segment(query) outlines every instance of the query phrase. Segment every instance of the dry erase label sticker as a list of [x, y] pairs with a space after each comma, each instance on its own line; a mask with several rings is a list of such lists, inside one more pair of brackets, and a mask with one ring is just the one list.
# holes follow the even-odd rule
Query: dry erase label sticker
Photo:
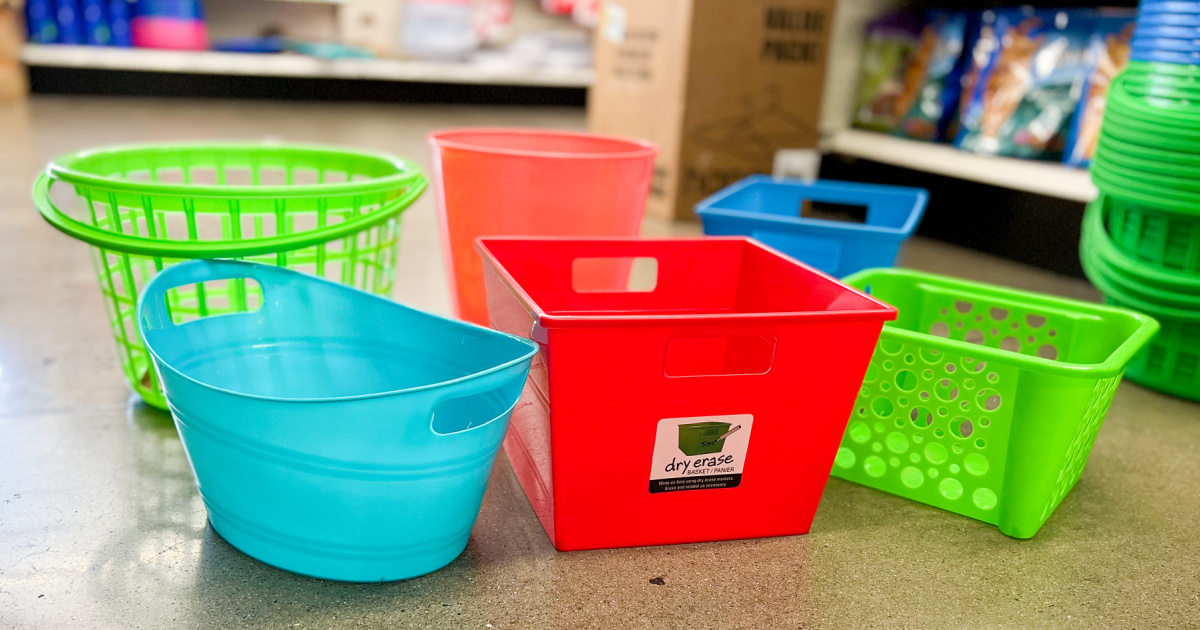
[[740, 483], [750, 439], [753, 417], [749, 414], [663, 419], [658, 422], [648, 489], [651, 493], [728, 488], [737, 487]]
[[615, 44], [621, 44], [625, 41], [627, 26], [627, 10], [622, 6], [614, 2], [605, 2], [602, 9], [601, 20], [601, 31], [605, 39]]

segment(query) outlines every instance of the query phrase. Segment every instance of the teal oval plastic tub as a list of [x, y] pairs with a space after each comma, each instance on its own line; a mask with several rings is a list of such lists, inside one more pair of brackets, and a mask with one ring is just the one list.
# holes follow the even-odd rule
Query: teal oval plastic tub
[[[150, 282], [139, 304], [138, 324], [164, 385], [165, 394], [214, 529], [234, 547], [263, 562], [293, 572], [325, 579], [362, 582], [397, 580], [428, 573], [450, 563], [465, 548], [512, 411], [523, 386], [536, 345], [520, 338], [428, 314], [337, 284], [281, 268], [230, 261], [192, 261], [165, 269]], [[166, 293], [177, 286], [256, 281], [264, 295], [261, 309], [188, 320], [170, 308]]]
[[1008, 536], [1032, 538], [1079, 479], [1125, 366], [1160, 327], [1153, 318], [1133, 311], [906, 270], [865, 270], [844, 281], [898, 308], [899, 318], [885, 325], [833, 467], [832, 475], [993, 524]]
[[[712, 236], [749, 236], [819, 270], [837, 277], [842, 277], [866, 268], [893, 266], [903, 241], [908, 239], [919, 224], [928, 200], [928, 193], [924, 189], [825, 180], [805, 181], [757, 175], [746, 178], [701, 201], [695, 208], [703, 223], [704, 234]], [[865, 209], [864, 223], [802, 216], [804, 202], [822, 202]]]

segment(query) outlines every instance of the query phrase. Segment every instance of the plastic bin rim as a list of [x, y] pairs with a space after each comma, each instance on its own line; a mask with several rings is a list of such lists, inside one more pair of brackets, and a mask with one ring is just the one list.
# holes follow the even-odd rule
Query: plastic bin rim
[[[1155, 284], [1156, 278], [1152, 275], [1148, 278], [1127, 266], [1130, 259], [1109, 242], [1107, 233], [1097, 213], [1089, 209], [1085, 214], [1083, 231], [1080, 244], [1081, 260], [1088, 260], [1101, 267], [1097, 269], [1110, 284], [1128, 287], [1119, 289], [1122, 297], [1142, 310], [1155, 310], [1170, 314], [1175, 317], [1200, 320], [1200, 312], [1176, 300], [1176, 295], [1183, 299], [1195, 299], [1186, 287], [1179, 291], [1162, 285], [1171, 283], [1167, 280], [1158, 279], [1159, 284]], [[1128, 291], [1129, 286], [1141, 292], [1139, 297], [1132, 297]], [[1143, 309], [1142, 305], [1154, 305], [1154, 309]]]
[[[101, 187], [116, 191], [196, 197], [265, 197], [296, 198], [367, 193], [392, 189], [412, 182], [423, 175], [414, 162], [385, 153], [314, 144], [300, 144], [265, 142], [197, 142], [193, 143], [153, 143], [109, 146], [86, 150], [60, 156], [51, 161], [44, 170], [47, 176], [63, 181]], [[73, 162], [96, 155], [169, 150], [173, 151], [204, 150], [252, 151], [263, 149], [308, 151], [378, 159], [394, 166], [400, 172], [366, 180], [312, 184], [256, 186], [248, 185], [205, 185], [159, 182], [145, 182], [92, 174], [71, 168]]]
[[1200, 322], [1200, 311], [1195, 311], [1157, 304], [1142, 298], [1132, 296], [1123, 289], [1115, 284], [1111, 276], [1120, 275], [1109, 267], [1107, 262], [1099, 258], [1096, 254], [1081, 250], [1081, 257], [1087, 278], [1106, 296], [1117, 300], [1141, 311], [1168, 318]]
[[[525, 353], [504, 363], [460, 377], [430, 384], [381, 392], [346, 396], [315, 398], [290, 398], [258, 395], [215, 386], [197, 379], [185, 373], [157, 353], [150, 343], [146, 343], [146, 349], [154, 359], [180, 377], [200, 387], [213, 391], [241, 398], [280, 403], [339, 403], [391, 397], [435, 390], [472, 381], [504, 370], [529, 360], [538, 352], [538, 346], [530, 340], [461, 320], [453, 319], [424, 311], [378, 296], [364, 293], [365, 297], [386, 302], [391, 305], [460, 327], [482, 331], [491, 336], [505, 337], [520, 342], [526, 349]], [[306, 280], [325, 284], [344, 291], [361, 292], [339, 283], [318, 277], [303, 274]], [[138, 301], [136, 314], [139, 332], [145, 339], [145, 334], [142, 330], [143, 298], [151, 292], [149, 284]], [[221, 260], [225, 264], [251, 267], [266, 266], [256, 263], [232, 260]], [[203, 264], [204, 260], [182, 262], [172, 268]], [[301, 273], [271, 266], [271, 269], [296, 274]], [[149, 283], [154, 283], [167, 272], [162, 272]], [[185, 327], [190, 322], [178, 325]]]
[[[581, 327], [604, 327], [666, 325], [710, 325], [714, 322], [743, 324], [872, 321], [893, 321], [899, 316], [895, 308], [833, 277], [751, 238], [742, 236], [713, 236], [670, 238], [651, 238], [629, 237], [597, 238], [518, 236], [485, 236], [476, 239], [476, 247], [482, 257], [496, 269], [505, 285], [514, 293], [534, 316], [534, 325], [543, 329]], [[611, 315], [549, 315], [514, 279], [488, 248], [488, 243], [498, 241], [585, 241], [662, 243], [675, 242], [737, 241], [759, 248], [807, 271], [842, 286], [844, 290], [855, 294], [875, 304], [878, 308], [828, 311], [801, 311], [761, 313], [718, 313], [664, 314], [642, 313]]]
[[1032, 292], [986, 283], [960, 280], [951, 277], [905, 269], [888, 268], [865, 269], [842, 279], [848, 284], [863, 284], [881, 276], [905, 276], [937, 286], [958, 289], [975, 294], [997, 292], [1033, 305], [1043, 305], [1060, 311], [1065, 306], [1088, 314], [1127, 318], [1138, 322], [1138, 327], [1103, 361], [1096, 363], [1074, 363], [1021, 354], [971, 343], [939, 337], [924, 333], [885, 326], [881, 338], [892, 337], [920, 345], [1005, 364], [1013, 365], [1043, 373], [1077, 377], [1083, 375], [1101, 377], [1120, 374], [1126, 365], [1148, 340], [1156, 334], [1160, 326], [1155, 318], [1132, 310], [1055, 296], [1047, 296]]
[[[1083, 222], [1083, 230], [1087, 237], [1086, 242], [1109, 267], [1122, 270], [1139, 280], [1150, 280], [1153, 288], [1169, 293], [1192, 294], [1200, 296], [1200, 276], [1171, 269], [1160, 269], [1130, 256], [1121, 250], [1113, 243], [1104, 223], [1104, 205], [1093, 206], [1089, 203], [1089, 207], [1085, 212]], [[1175, 291], [1162, 285], [1167, 285], [1180, 289]]]
[[903, 226], [895, 228], [859, 223], [854, 223], [796, 216], [773, 215], [751, 211], [718, 207], [719, 202], [757, 183], [771, 183], [799, 185], [807, 185], [807, 180], [776, 177], [768, 175], [751, 175], [704, 199], [695, 206], [695, 213], [702, 218], [707, 215], [745, 219], [791, 225], [800, 225], [850, 231], [881, 236], [907, 238], [915, 229], [923, 213], [928, 200], [928, 192], [920, 188], [857, 183], [838, 180], [814, 180], [829, 188], [850, 188], [844, 184], [852, 183], [855, 187], [868, 188], [881, 192], [895, 194], [910, 194], [914, 196], [914, 203]]
[[[444, 148], [488, 154], [557, 159], [623, 159], [653, 157], [658, 153], [657, 147], [649, 141], [619, 136], [566, 130], [493, 127], [479, 127], [477, 128], [453, 128], [433, 132], [428, 135], [428, 142], [435, 148]], [[595, 152], [540, 151], [536, 150], [484, 147], [454, 139], [457, 134], [529, 135], [536, 136], [587, 139], [597, 139], [629, 145], [629, 151], [599, 153]]]
[[38, 211], [47, 222], [67, 235], [97, 247], [138, 255], [174, 258], [232, 258], [294, 250], [344, 237], [382, 223], [406, 210], [425, 189], [428, 182], [419, 173], [407, 191], [375, 211], [344, 222], [304, 232], [232, 241], [225, 239], [217, 241], [185, 241], [136, 236], [103, 230], [70, 217], [53, 205], [48, 192], [53, 180], [48, 174], [42, 173], [34, 183], [33, 198]]

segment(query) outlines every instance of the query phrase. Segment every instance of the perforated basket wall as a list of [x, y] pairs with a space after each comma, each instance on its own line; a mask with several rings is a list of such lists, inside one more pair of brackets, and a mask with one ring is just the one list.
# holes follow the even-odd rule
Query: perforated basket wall
[[[979, 292], [933, 284], [923, 274], [904, 287], [875, 295], [896, 305], [902, 315], [895, 326], [886, 325], [863, 384], [833, 469], [832, 475], [1000, 526], [1008, 536], [1032, 537], [1078, 480], [1121, 375], [1098, 378], [1094, 372], [1045, 371], [1039, 367], [1056, 362], [1085, 359], [1087, 339], [1104, 327], [1096, 315], [1073, 311], [1070, 300], [1059, 306], [1023, 304], [1018, 292], [1006, 297], [989, 288]], [[855, 276], [846, 281], [869, 290], [872, 281]]]
[[[164, 409], [167, 405], [135, 321], [138, 296], [155, 274], [170, 265], [194, 258], [231, 258], [271, 264], [309, 273], [380, 295], [389, 295], [394, 285], [401, 212], [422, 192], [426, 181], [415, 167], [393, 158], [336, 149], [256, 145], [143, 146], [83, 153], [58, 159], [38, 181], [34, 194], [40, 210], [55, 227], [92, 245], [93, 259], [127, 381], [148, 403]], [[168, 293], [168, 303], [175, 321], [258, 308], [262, 291], [252, 282], [233, 280], [181, 287]]]
[[[1187, 399], [1200, 402], [1200, 314], [1190, 320], [1165, 316], [1159, 313], [1158, 318], [1162, 326], [1159, 333], [1129, 364], [1126, 373], [1131, 380], [1141, 385]], [[1126, 306], [1118, 299], [1107, 297], [1106, 302], [1118, 306]]]
[[1114, 244], [1123, 251], [1136, 259], [1167, 270], [1180, 271], [1200, 277], [1200, 215], [1168, 211], [1124, 202], [1107, 194], [1103, 198], [1107, 220], [1107, 228]]

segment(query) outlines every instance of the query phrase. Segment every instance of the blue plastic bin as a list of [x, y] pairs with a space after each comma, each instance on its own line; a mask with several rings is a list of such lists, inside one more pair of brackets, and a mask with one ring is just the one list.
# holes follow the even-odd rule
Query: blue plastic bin
[[[465, 548], [513, 408], [522, 389], [536, 346], [527, 340], [428, 314], [337, 284], [281, 268], [229, 261], [193, 261], [166, 268], [148, 285], [138, 305], [139, 328], [153, 357], [213, 528], [234, 547], [263, 562], [293, 572], [325, 579], [361, 582], [398, 580], [431, 572], [451, 562]], [[258, 295], [243, 288], [252, 280], [262, 288], [262, 306], [257, 310], [173, 323], [165, 298], [169, 288], [202, 283], [208, 290], [222, 280], [231, 295]]]
[[[749, 236], [813, 267], [837, 277], [842, 277], [866, 268], [893, 266], [900, 246], [912, 233], [920, 221], [928, 199], [928, 193], [924, 189], [823, 180], [809, 182], [758, 175], [746, 178], [701, 201], [696, 207], [706, 235], [736, 235]], [[861, 223], [801, 217], [801, 208], [804, 200], [866, 207], [866, 222]]]
[[1140, 13], [1137, 22], [1137, 26], [1138, 30], [1146, 26], [1166, 25], [1169, 26], [1200, 26], [1200, 14], [1153, 13]]
[[1138, 50], [1165, 51], [1172, 51], [1190, 53], [1200, 52], [1200, 38], [1183, 39], [1179, 38], [1155, 37], [1145, 37], [1138, 35], [1133, 38], [1131, 42], [1131, 48]]
[[1130, 59], [1136, 61], [1168, 63], [1189, 65], [1200, 64], [1200, 52], [1182, 52], [1138, 47], [1131, 49]]
[[1168, 13], [1169, 14], [1193, 14], [1200, 13], [1200, 1], [1188, 0], [1143, 0], [1138, 7], [1139, 15]]

